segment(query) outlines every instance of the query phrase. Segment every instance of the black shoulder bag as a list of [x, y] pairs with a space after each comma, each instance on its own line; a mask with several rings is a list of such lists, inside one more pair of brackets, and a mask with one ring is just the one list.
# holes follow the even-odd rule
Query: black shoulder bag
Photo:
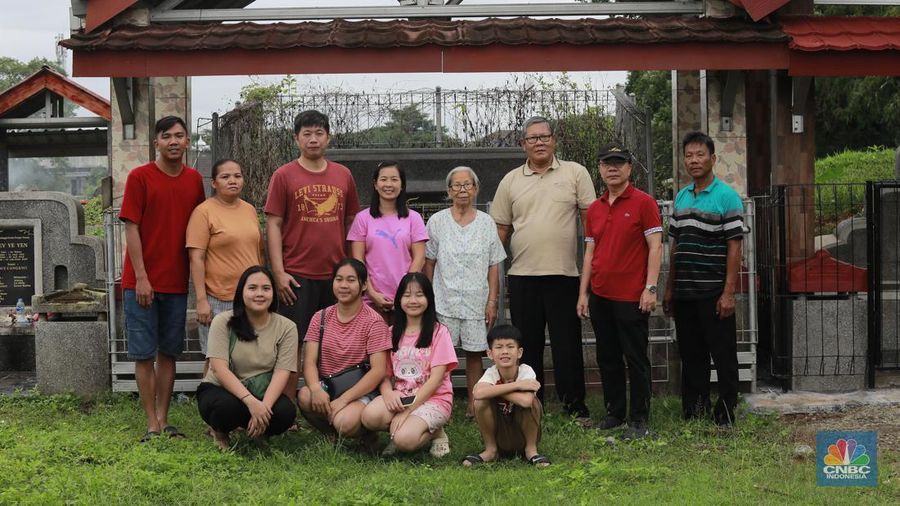
[[[339, 397], [361, 380], [370, 369], [370, 364], [366, 360], [328, 376], [322, 376], [320, 372], [320, 385], [329, 395], [330, 399], [333, 400]], [[320, 311], [319, 328], [319, 349], [317, 357], [317, 369], [321, 372], [321, 359], [324, 348], [325, 309]]]

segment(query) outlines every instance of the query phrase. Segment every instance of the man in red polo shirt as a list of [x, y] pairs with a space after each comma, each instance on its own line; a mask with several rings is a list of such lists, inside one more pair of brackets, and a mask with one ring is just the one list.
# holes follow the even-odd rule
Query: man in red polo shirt
[[600, 370], [607, 415], [596, 428], [606, 430], [624, 426], [626, 418], [626, 382], [623, 358], [627, 361], [631, 398], [628, 426], [624, 434], [624, 439], [639, 439], [650, 434], [647, 426], [651, 393], [651, 370], [647, 352], [649, 328], [648, 319], [656, 304], [657, 281], [662, 257], [662, 227], [657, 204], [651, 196], [635, 188], [629, 181], [632, 170], [632, 156], [622, 145], [612, 144], [602, 148], [599, 157], [599, 173], [608, 190], [588, 208], [585, 226], [585, 250], [577, 312], [582, 319], [590, 317], [597, 344], [597, 359]]

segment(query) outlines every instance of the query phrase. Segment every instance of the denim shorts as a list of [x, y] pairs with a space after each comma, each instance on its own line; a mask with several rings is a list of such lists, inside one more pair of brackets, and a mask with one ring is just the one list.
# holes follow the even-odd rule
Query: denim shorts
[[174, 357], [182, 353], [184, 346], [187, 303], [187, 294], [154, 293], [150, 307], [142, 307], [137, 303], [135, 289], [125, 289], [123, 296], [127, 343], [127, 357], [132, 360], [144, 360], [154, 358], [158, 352]]

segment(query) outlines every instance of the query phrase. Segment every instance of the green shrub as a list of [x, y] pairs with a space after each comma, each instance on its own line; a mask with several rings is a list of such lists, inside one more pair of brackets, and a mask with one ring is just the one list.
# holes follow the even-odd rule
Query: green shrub
[[816, 199], [819, 217], [826, 222], [837, 221], [863, 212], [865, 200], [865, 182], [871, 180], [894, 179], [894, 150], [880, 146], [874, 146], [862, 151], [846, 151], [817, 160], [815, 166], [815, 181], [818, 185]]
[[84, 202], [85, 232], [89, 235], [100, 237], [105, 237], [103, 218], [103, 209], [100, 195]]

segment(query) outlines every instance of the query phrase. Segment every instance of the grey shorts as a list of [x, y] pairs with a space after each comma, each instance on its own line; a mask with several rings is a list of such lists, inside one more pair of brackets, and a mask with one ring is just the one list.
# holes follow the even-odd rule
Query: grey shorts
[[448, 328], [453, 342], [454, 347], [461, 348], [467, 352], [481, 352], [488, 349], [487, 342], [487, 332], [486, 321], [483, 319], [461, 319], [438, 314], [438, 320]]
[[[207, 299], [211, 309], [211, 317], [213, 318], [220, 313], [233, 309], [233, 301], [223, 301], [207, 293]], [[208, 346], [209, 325], [198, 324], [198, 335], [201, 351], [204, 356], [207, 354]]]

